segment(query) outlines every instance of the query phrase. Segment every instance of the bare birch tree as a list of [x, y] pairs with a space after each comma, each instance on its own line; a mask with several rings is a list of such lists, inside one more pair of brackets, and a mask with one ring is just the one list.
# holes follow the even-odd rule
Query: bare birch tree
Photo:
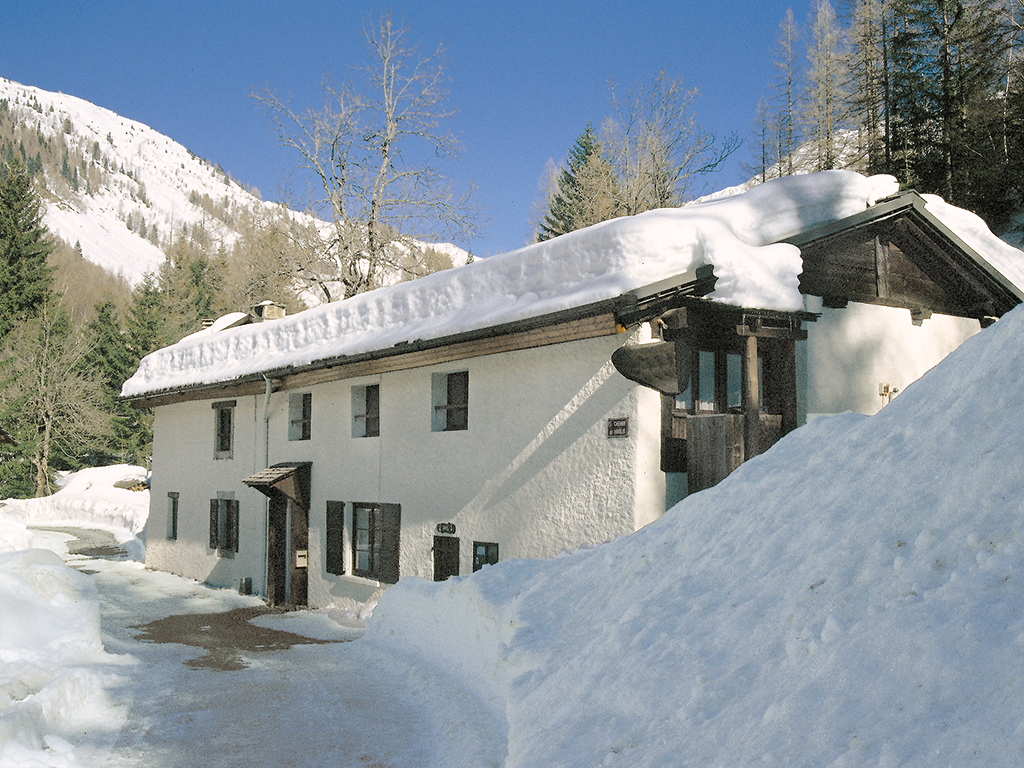
[[448, 103], [448, 78], [443, 46], [423, 58], [407, 39], [408, 31], [386, 15], [364, 29], [370, 61], [358, 70], [363, 84], [334, 85], [326, 77], [322, 84], [324, 99], [322, 108], [298, 111], [267, 88], [252, 94], [265, 109], [282, 143], [298, 152], [300, 167], [310, 171], [323, 195], [312, 201], [312, 210], [328, 222], [326, 230], [311, 233], [314, 249], [303, 269], [305, 280], [329, 301], [375, 288], [409, 267], [400, 262], [425, 241], [460, 237], [476, 231], [469, 192], [458, 196], [435, 163], [459, 157], [459, 141], [442, 126], [455, 113]]

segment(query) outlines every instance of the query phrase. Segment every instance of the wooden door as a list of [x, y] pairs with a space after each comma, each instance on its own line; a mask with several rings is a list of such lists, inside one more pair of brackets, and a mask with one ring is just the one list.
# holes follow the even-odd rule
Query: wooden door
[[686, 446], [687, 454], [688, 492], [693, 493], [714, 486], [744, 462], [744, 416], [739, 414], [712, 414], [688, 416]]
[[292, 500], [288, 499], [290, 523], [289, 603], [296, 606], [305, 606], [307, 602], [308, 578], [308, 543], [309, 537], [308, 512]]
[[269, 606], [280, 605], [286, 603], [286, 584], [288, 560], [287, 541], [287, 497], [280, 493], [275, 492], [269, 496], [267, 540], [268, 553], [267, 566], [267, 597]]
[[451, 536], [435, 536], [433, 549], [434, 555], [434, 581], [444, 581], [450, 577], [459, 575], [459, 538]]

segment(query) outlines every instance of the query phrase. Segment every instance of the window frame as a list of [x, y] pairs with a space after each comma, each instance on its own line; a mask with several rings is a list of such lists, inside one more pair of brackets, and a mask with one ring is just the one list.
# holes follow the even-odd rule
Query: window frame
[[234, 410], [237, 405], [237, 401], [232, 400], [228, 401], [218, 401], [211, 404], [214, 415], [214, 460], [233, 459], [234, 434], [235, 427]]
[[[351, 518], [351, 563], [352, 575], [385, 583], [397, 583], [399, 576], [400, 542], [401, 519], [400, 505], [383, 503], [353, 502]], [[360, 555], [364, 551], [367, 555], [365, 568], [361, 566]], [[366, 525], [362, 527], [360, 517], [362, 512], [366, 513]], [[359, 538], [362, 530], [366, 531], [365, 543]]]
[[459, 371], [432, 374], [432, 400], [431, 431], [438, 432], [468, 431], [469, 394], [470, 384], [468, 369]]
[[312, 392], [298, 392], [289, 394], [288, 441], [307, 441], [311, 439], [312, 406]]
[[239, 518], [239, 501], [233, 498], [234, 493], [218, 493], [218, 497], [210, 499], [210, 523], [208, 547], [216, 552], [217, 557], [226, 558], [233, 558], [235, 553], [239, 552]]
[[179, 492], [168, 492], [167, 497], [168, 501], [165, 536], [166, 540], [173, 541], [177, 540], [178, 517], [179, 507]]
[[[498, 564], [499, 560], [499, 544], [495, 542], [474, 541], [473, 542], [472, 570], [475, 572], [488, 565]], [[477, 550], [484, 547], [484, 551], [482, 554]]]
[[352, 434], [353, 438], [374, 437], [380, 437], [380, 387], [379, 382], [352, 386]]

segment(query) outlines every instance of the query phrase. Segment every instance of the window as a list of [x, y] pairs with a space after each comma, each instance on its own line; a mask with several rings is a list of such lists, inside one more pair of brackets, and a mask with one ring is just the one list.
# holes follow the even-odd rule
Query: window
[[312, 397], [311, 393], [294, 393], [289, 396], [289, 418], [288, 441], [308, 440], [311, 438], [311, 405]]
[[462, 371], [454, 373], [435, 373], [432, 377], [432, 431], [456, 431], [468, 429], [469, 371]]
[[373, 504], [355, 503], [352, 512], [352, 568], [354, 575], [377, 580], [386, 583], [397, 583], [399, 575], [400, 506], [395, 504]]
[[179, 496], [179, 492], [168, 492], [168, 501], [166, 527], [166, 540], [177, 540], [177, 528]]
[[218, 498], [210, 500], [210, 515], [209, 548], [215, 550], [218, 557], [233, 557], [235, 553], [239, 551], [239, 502], [230, 497], [234, 494], [221, 494]]
[[480, 542], [474, 541], [473, 546], [473, 571], [479, 571], [483, 566], [498, 563], [498, 544], [490, 542]]
[[[739, 352], [698, 350], [692, 357], [690, 379], [684, 391], [675, 396], [675, 409], [693, 413], [739, 413], [743, 406], [743, 358]], [[758, 361], [759, 398], [762, 406], [764, 397], [763, 356], [759, 354]]]
[[214, 455], [216, 459], [231, 459], [233, 455], [233, 410], [236, 405], [236, 401], [222, 401], [211, 403], [214, 411], [214, 426], [215, 436]]
[[378, 437], [380, 433], [379, 384], [356, 386], [352, 387], [352, 437]]

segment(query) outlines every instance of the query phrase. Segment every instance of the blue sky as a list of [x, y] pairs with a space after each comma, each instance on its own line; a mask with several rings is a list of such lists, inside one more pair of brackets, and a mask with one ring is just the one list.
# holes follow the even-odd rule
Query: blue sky
[[[321, 99], [320, 83], [325, 71], [347, 80], [350, 68], [367, 60], [363, 24], [388, 9], [425, 53], [444, 43], [449, 62], [451, 104], [459, 109], [452, 125], [464, 148], [461, 161], [445, 170], [458, 189], [473, 183], [484, 220], [484, 236], [459, 244], [482, 256], [521, 247], [531, 237], [531, 218], [547, 160], [561, 161], [589, 120], [596, 126], [609, 114], [609, 79], [624, 85], [663, 70], [702, 90], [694, 106], [698, 123], [707, 130], [748, 140], [758, 102], [773, 75], [771, 61], [780, 19], [791, 6], [799, 23], [805, 22], [809, 6], [771, 0], [730, 2], [677, 0], [568, 2], [528, 0], [365, 3], [333, 2], [107, 2], [100, 4], [59, 0], [43, 3], [0, 0], [0, 77], [77, 96], [151, 126], [260, 191], [265, 199], [279, 199], [282, 190], [300, 187], [294, 153], [278, 145], [267, 120], [248, 94], [266, 85], [299, 105], [315, 106]], [[743, 181], [742, 163], [751, 162], [750, 146], [743, 146], [709, 183], [709, 191]]]

